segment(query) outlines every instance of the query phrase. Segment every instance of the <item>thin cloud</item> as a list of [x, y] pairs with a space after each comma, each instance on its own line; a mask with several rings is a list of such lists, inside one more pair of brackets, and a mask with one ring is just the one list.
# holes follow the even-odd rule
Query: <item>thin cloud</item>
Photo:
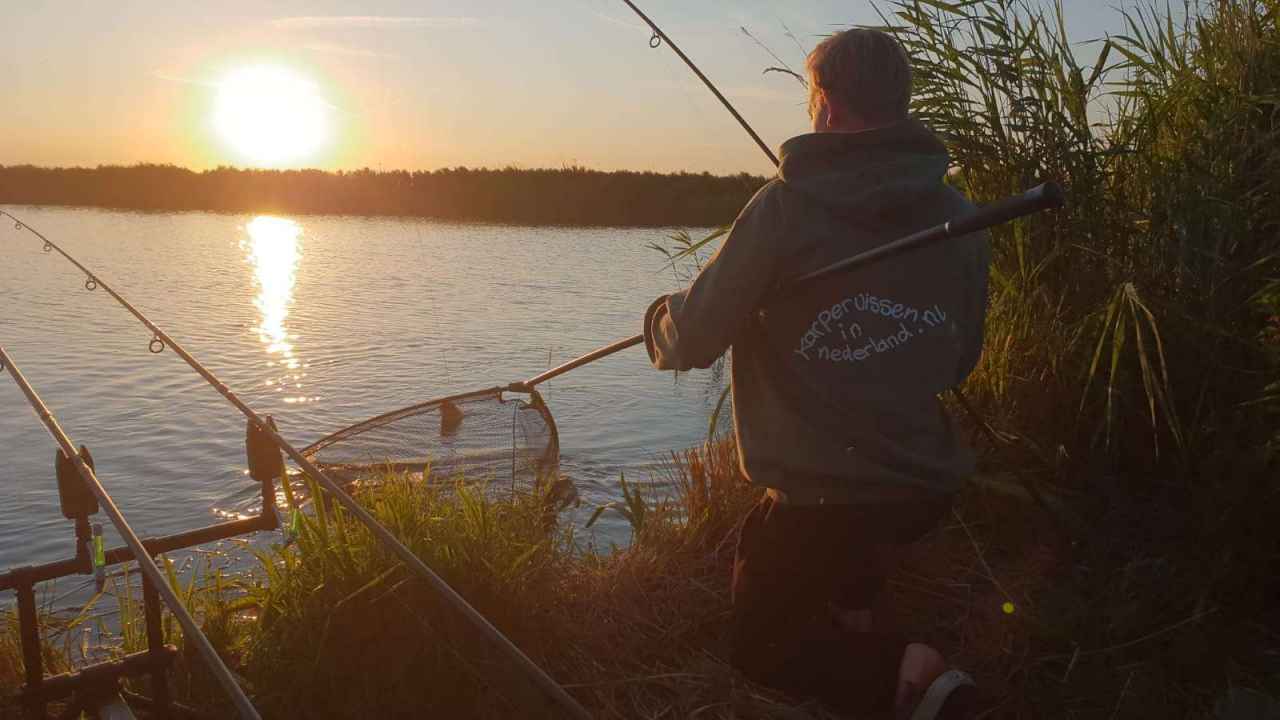
[[300, 16], [276, 18], [270, 21], [271, 26], [282, 29], [444, 29], [466, 26], [476, 23], [478, 18], [470, 17], [387, 16], [359, 15], [361, 16]]
[[357, 47], [333, 43], [309, 43], [302, 46], [303, 48], [317, 52], [333, 54], [354, 57], [377, 58], [396, 57], [392, 54]]
[[596, 9], [588, 7], [587, 11], [598, 19], [605, 22], [630, 29], [642, 29], [648, 31], [649, 27], [638, 20], [634, 21], [621, 19]]
[[[218, 90], [225, 85], [221, 82], [194, 79], [173, 74], [161, 69], [149, 71], [149, 76], [162, 81], [186, 85], [191, 85]], [[318, 101], [324, 106], [339, 113], [352, 114], [344, 108], [334, 104], [321, 96]], [[314, 86], [314, 82], [306, 80], [307, 84]]]
[[217, 84], [206, 81], [193, 79], [176, 75], [160, 69], [150, 71], [150, 76], [160, 80], [181, 84], [187, 84], [208, 87], [217, 87]]

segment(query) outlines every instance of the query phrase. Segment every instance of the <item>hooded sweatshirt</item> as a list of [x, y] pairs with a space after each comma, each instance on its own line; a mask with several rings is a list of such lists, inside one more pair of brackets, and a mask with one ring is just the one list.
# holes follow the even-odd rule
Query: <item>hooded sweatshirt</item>
[[[778, 177], [764, 186], [743, 209], [722, 245], [688, 289], [657, 299], [645, 314], [644, 335], [651, 361], [660, 369], [706, 368], [732, 346], [732, 412], [744, 475], [794, 504], [862, 503], [955, 492], [973, 469], [973, 455], [961, 442], [937, 394], [962, 382], [976, 364], [982, 345], [990, 250], [985, 232], [940, 242], [863, 267], [792, 287], [788, 280], [899, 238], [972, 212], [975, 206], [943, 181], [950, 161], [944, 145], [916, 119], [859, 133], [813, 133], [783, 143]], [[770, 299], [783, 286], [789, 292]]]

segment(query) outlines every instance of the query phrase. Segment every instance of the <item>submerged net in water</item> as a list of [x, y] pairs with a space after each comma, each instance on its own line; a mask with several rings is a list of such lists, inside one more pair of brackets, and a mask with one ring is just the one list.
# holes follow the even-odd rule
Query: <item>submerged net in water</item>
[[301, 450], [302, 454], [330, 475], [355, 481], [372, 473], [388, 471], [421, 475], [428, 467], [430, 476], [439, 479], [459, 476], [478, 481], [509, 481], [514, 488], [536, 485], [558, 470], [559, 446], [555, 422], [538, 392], [514, 393], [503, 387], [435, 399], [378, 416], [331, 434]]

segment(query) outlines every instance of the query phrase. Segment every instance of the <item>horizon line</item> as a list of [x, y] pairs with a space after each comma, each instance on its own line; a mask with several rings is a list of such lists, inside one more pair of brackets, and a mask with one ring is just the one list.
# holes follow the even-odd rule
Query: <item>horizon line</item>
[[200, 169], [170, 163], [140, 161], [131, 164], [113, 163], [100, 163], [94, 166], [82, 165], [40, 165], [32, 163], [6, 164], [0, 162], [0, 171], [24, 168], [49, 171], [90, 171], [112, 169], [166, 168], [180, 170], [196, 174], [204, 174], [222, 171], [251, 172], [311, 172], [336, 175], [368, 172], [385, 174], [394, 173], [431, 173], [462, 170], [476, 172], [520, 172], [575, 171], [604, 174], [621, 173], [665, 175], [708, 175], [714, 177], [770, 177], [743, 170], [735, 172], [719, 173], [708, 170], [691, 170], [687, 169], [666, 171], [649, 169], [602, 169], [574, 163], [558, 166], [525, 167], [510, 165], [500, 167], [459, 165], [430, 168], [376, 168], [370, 167], [326, 169], [315, 167], [270, 168], [230, 165], [218, 165]]

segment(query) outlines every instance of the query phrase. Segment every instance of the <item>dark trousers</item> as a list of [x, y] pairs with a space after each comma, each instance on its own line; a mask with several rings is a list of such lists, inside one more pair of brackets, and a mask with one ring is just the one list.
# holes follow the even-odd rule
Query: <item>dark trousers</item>
[[890, 708], [896, 691], [898, 669], [908, 638], [898, 632], [850, 632], [838, 626], [837, 618], [842, 611], [870, 609], [897, 563], [902, 547], [929, 532], [951, 505], [950, 497], [861, 505], [788, 505], [767, 496], [745, 518], [734, 559], [731, 663], [750, 679], [800, 698], [815, 698], [840, 712], [859, 713]]

